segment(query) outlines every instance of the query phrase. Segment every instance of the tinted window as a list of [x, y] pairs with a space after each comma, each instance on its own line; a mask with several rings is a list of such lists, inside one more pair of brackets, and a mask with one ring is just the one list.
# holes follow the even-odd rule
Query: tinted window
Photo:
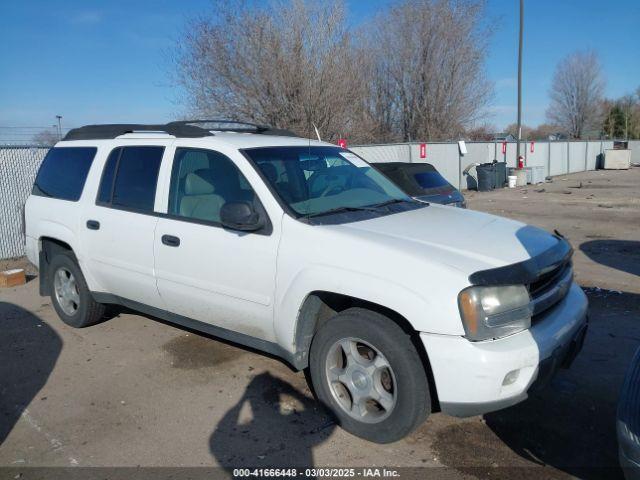
[[77, 201], [80, 197], [91, 165], [97, 151], [96, 147], [60, 147], [49, 150], [38, 172], [32, 194], [46, 196], [66, 200]]
[[427, 189], [441, 187], [449, 185], [447, 181], [437, 172], [423, 172], [414, 174], [414, 177], [416, 181], [422, 188]]
[[226, 202], [253, 202], [255, 198], [254, 192], [247, 181], [232, 161], [225, 156], [215, 151], [184, 148], [177, 148], [172, 169], [172, 174], [169, 198], [169, 214], [189, 218], [220, 223], [220, 209]]
[[112, 152], [105, 167], [101, 184], [98, 201], [104, 201], [108, 203], [109, 176], [113, 177], [114, 170], [115, 176], [110, 203], [114, 206], [143, 211], [153, 211], [158, 173], [162, 158], [164, 147], [141, 146], [139, 147], [121, 147], [119, 154]]
[[102, 176], [97, 201], [99, 203], [110, 203], [111, 199], [114, 178], [118, 160], [122, 149], [120, 148], [115, 148], [111, 153], [105, 165]]

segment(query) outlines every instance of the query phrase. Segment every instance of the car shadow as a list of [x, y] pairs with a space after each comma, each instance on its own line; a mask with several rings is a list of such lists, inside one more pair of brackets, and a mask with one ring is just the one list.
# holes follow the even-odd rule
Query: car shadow
[[230, 472], [235, 468], [260, 467], [308, 467], [314, 465], [313, 448], [326, 440], [335, 427], [334, 419], [312, 398], [302, 393], [287, 382], [266, 372], [255, 376], [248, 385], [241, 399], [223, 417], [210, 437], [210, 451], [220, 465]]
[[638, 276], [640, 276], [640, 241], [622, 240], [613, 240], [594, 240], [582, 243], [579, 248], [588, 257], [595, 262]]
[[0, 445], [5, 440], [27, 407], [45, 384], [56, 363], [63, 345], [62, 340], [54, 330], [37, 316], [17, 305], [5, 302], [0, 302], [0, 381]]
[[534, 464], [550, 466], [579, 478], [587, 479], [622, 478], [622, 472], [618, 466], [616, 427], [616, 413], [618, 396], [626, 371], [635, 351], [640, 344], [640, 323], [638, 317], [640, 306], [640, 295], [632, 293], [623, 293], [594, 289], [586, 289], [590, 304], [590, 328], [583, 349], [569, 370], [561, 370], [547, 387], [534, 394], [526, 401], [508, 409], [484, 415], [485, 423], [505, 445], [520, 456]]

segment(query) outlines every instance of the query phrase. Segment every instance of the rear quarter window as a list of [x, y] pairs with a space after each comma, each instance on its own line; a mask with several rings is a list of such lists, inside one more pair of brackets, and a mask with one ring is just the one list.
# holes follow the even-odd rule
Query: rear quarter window
[[48, 152], [40, 167], [33, 187], [32, 194], [42, 196], [71, 201], [77, 201], [81, 196], [88, 173], [97, 151], [97, 147], [55, 147]]
[[104, 168], [96, 202], [99, 205], [141, 212], [153, 212], [158, 174], [164, 151], [164, 146], [126, 146], [115, 148], [109, 156]]

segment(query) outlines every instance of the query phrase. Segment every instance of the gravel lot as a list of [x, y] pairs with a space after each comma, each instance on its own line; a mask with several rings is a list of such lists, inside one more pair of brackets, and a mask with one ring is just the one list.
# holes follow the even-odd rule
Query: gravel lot
[[[469, 207], [521, 220], [567, 236], [575, 249], [575, 275], [590, 297], [590, 330], [583, 351], [569, 371], [561, 371], [547, 389], [509, 410], [463, 420], [435, 414], [407, 439], [390, 445], [375, 445], [354, 437], [337, 428], [313, 400], [302, 373], [296, 373], [277, 360], [139, 315], [122, 314], [107, 322], [80, 331], [69, 328], [57, 318], [48, 298], [38, 297], [38, 281], [32, 279], [24, 286], [0, 291], [0, 465], [21, 469], [31, 466], [222, 466], [229, 470], [238, 466], [381, 466], [448, 467], [420, 473], [441, 478], [566, 478], [619, 478], [614, 418], [617, 396], [626, 367], [640, 341], [640, 167], [627, 171], [590, 172], [553, 178], [553, 183], [488, 193], [468, 193]], [[0, 270], [24, 264], [24, 260], [0, 262]]]

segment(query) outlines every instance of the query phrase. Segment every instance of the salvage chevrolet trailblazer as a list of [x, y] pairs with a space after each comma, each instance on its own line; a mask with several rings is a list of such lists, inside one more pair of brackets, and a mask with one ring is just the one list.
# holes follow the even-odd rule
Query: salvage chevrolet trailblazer
[[288, 132], [250, 124], [219, 121], [185, 121], [159, 125], [92, 125], [72, 130], [46, 155], [25, 208], [26, 246], [29, 260], [40, 268], [40, 294], [49, 295], [60, 318], [73, 327], [86, 327], [104, 319], [107, 306], [116, 304], [280, 357], [297, 369], [308, 369], [314, 393], [347, 431], [375, 442], [393, 442], [408, 434], [436, 410], [467, 417], [515, 405], [562, 367], [569, 365], [581, 347], [587, 326], [587, 299], [573, 280], [570, 244], [560, 236], [518, 222], [478, 212], [415, 201], [354, 153], [331, 144], [296, 137]]

